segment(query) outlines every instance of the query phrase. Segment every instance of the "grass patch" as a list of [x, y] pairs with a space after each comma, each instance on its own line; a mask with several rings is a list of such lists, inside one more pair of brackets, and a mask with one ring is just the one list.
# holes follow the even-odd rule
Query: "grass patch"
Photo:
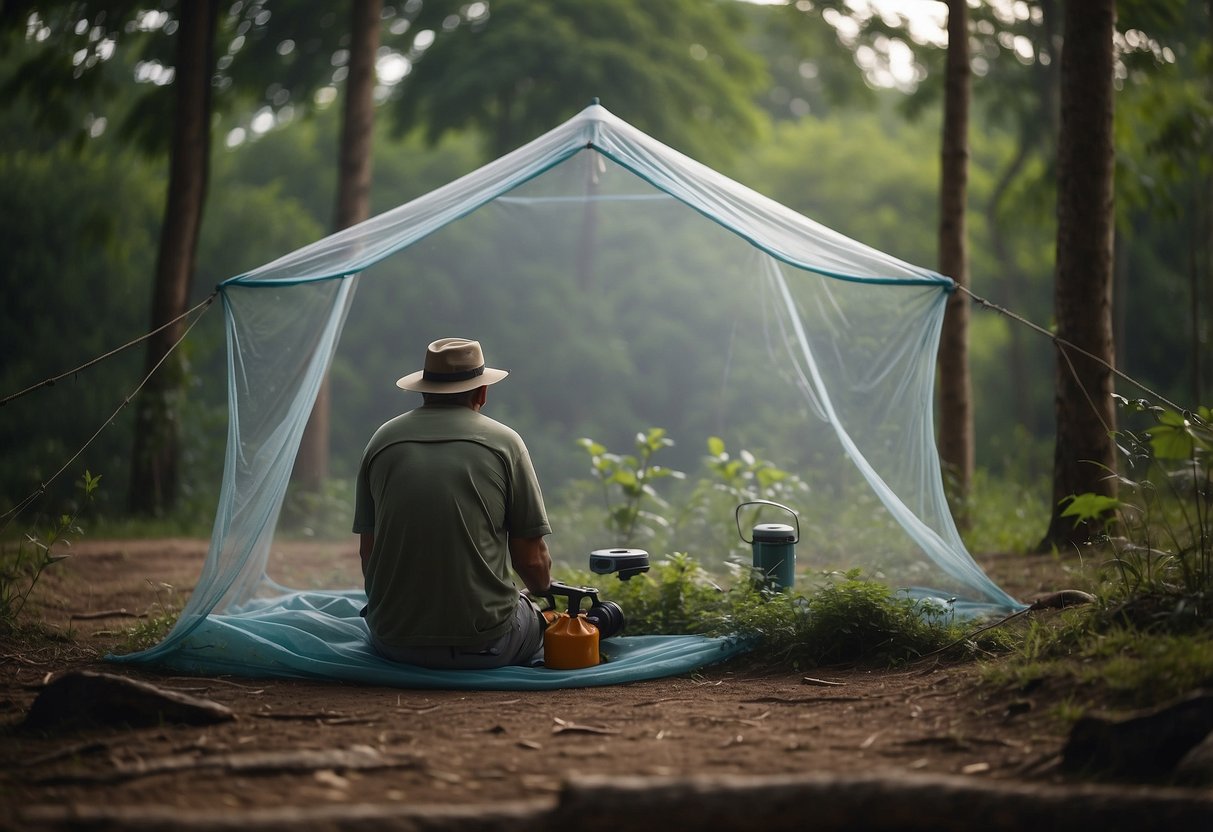
[[[1036, 624], [1025, 637], [1025, 642], [1011, 661], [988, 665], [982, 676], [989, 684], [1027, 689], [1043, 681], [1058, 689], [1083, 688], [1090, 699], [1115, 707], [1146, 707], [1162, 703], [1188, 693], [1197, 688], [1213, 686], [1213, 643], [1208, 634], [1147, 633], [1120, 625], [1101, 631], [1073, 620], [1059, 625]], [[1090, 619], [1090, 613], [1077, 613], [1081, 617]]]
[[1123, 458], [1116, 495], [1087, 493], [1070, 497], [1063, 512], [1098, 535], [1087, 551], [1102, 561], [1095, 603], [1028, 627], [1016, 656], [1002, 667], [987, 669], [987, 682], [1020, 686], [1044, 682], [1060, 690], [1082, 690], [1089, 701], [1116, 707], [1143, 707], [1156, 705], [1213, 684], [1213, 411], [1202, 407], [1193, 412], [1176, 413], [1144, 402], [1119, 399], [1126, 427], [1116, 437]]
[[[985, 665], [981, 673], [985, 684], [1028, 691], [1045, 685], [1057, 695], [1065, 696], [1080, 716], [1080, 702], [1091, 708], [1142, 708], [1161, 704], [1200, 688], [1213, 686], [1213, 628], [1206, 626], [1173, 633], [1161, 628], [1143, 629], [1121, 615], [1123, 599], [1104, 593], [1093, 606], [1069, 610], [1031, 622], [1018, 638], [1018, 647], [1007, 660]], [[1104, 584], [1105, 590], [1115, 590], [1115, 585]]]
[[161, 583], [153, 586], [156, 598], [147, 615], [125, 631], [122, 640], [114, 651], [121, 654], [138, 652], [149, 649], [162, 641], [178, 620], [182, 607], [181, 601], [177, 598], [174, 588], [170, 585]]

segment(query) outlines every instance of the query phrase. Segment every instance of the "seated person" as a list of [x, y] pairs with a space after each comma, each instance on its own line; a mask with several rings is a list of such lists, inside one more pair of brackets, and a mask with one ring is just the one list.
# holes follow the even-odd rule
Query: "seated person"
[[485, 367], [481, 344], [472, 340], [445, 337], [428, 345], [423, 369], [401, 378], [396, 386], [423, 394], [423, 405], [389, 420], [375, 432], [364, 453], [357, 478], [353, 532], [360, 535], [360, 554], [368, 603], [365, 612], [372, 645], [384, 658], [431, 668], [484, 668], [541, 662], [544, 621], [536, 606], [510, 581], [510, 565], [533, 595], [545, 593], [550, 585], [551, 558], [544, 537], [551, 532], [541, 492], [525, 443], [514, 430], [482, 414], [489, 386], [505, 378], [509, 372]]

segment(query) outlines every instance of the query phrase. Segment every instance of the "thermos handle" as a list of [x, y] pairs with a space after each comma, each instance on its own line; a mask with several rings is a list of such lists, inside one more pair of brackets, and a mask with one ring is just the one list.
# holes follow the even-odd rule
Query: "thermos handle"
[[746, 539], [742, 530], [740, 523], [740, 512], [743, 507], [750, 505], [767, 505], [779, 508], [791, 514], [795, 522], [795, 539], [791, 542], [794, 544], [799, 542], [800, 533], [798, 516], [794, 510], [782, 504], [772, 501], [759, 499], [741, 503], [736, 507], [735, 514], [735, 520], [741, 540], [745, 543], [752, 545], [753, 539]]

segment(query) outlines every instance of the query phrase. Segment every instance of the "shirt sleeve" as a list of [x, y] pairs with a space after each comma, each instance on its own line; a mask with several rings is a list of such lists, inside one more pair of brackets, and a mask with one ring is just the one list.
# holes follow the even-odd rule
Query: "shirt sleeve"
[[533, 538], [547, 535], [551, 532], [541, 491], [528, 450], [520, 439], [515, 453], [511, 482], [509, 525], [509, 537], [514, 538]]
[[375, 509], [369, 481], [369, 454], [363, 457], [355, 483], [355, 502], [352, 532], [356, 534], [373, 533], [375, 529]]

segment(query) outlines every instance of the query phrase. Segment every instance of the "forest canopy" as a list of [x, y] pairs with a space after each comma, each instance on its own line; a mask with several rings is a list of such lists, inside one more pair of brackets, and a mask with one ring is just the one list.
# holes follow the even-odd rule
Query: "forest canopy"
[[[640, 0], [445, 3], [411, 0], [382, 9], [371, 212], [387, 210], [482, 165], [577, 112], [596, 94], [617, 116], [828, 227], [915, 264], [936, 265], [942, 16], [912, 19], [857, 3], [644, 2]], [[175, 5], [112, 3], [6, 3], [0, 81], [3, 90], [0, 219], [6, 303], [0, 306], [0, 395], [15, 392], [145, 333], [168, 171], [156, 124], [172, 106]], [[1211, 125], [1209, 12], [1201, 3], [1121, 4], [1117, 35], [1117, 264], [1114, 305], [1118, 365], [1175, 401], [1198, 404], [1213, 384], [1208, 352], [1213, 307], [1210, 262]], [[189, 304], [204, 299], [217, 285], [330, 231], [348, 53], [343, 36], [346, 13], [310, 14], [311, 4], [266, 1], [221, 4], [216, 45], [210, 177]], [[1050, 128], [1057, 51], [1048, 2], [975, 6], [971, 28], [974, 78], [968, 207], [972, 290], [1046, 327], [1051, 323], [1055, 223]], [[1052, 425], [1052, 346], [1004, 317], [980, 311], [973, 318], [971, 344], [978, 466], [994, 474], [1034, 484], [1047, 476]], [[142, 375], [135, 351], [3, 406], [0, 438], [6, 453], [0, 507], [7, 509], [62, 465], [130, 394]], [[392, 307], [358, 309], [330, 377], [347, 419], [331, 425], [333, 478], [348, 478], [373, 427], [414, 402], [391, 386], [417, 359], [370, 334], [392, 329]], [[222, 323], [212, 311], [182, 345], [185, 514], [204, 519], [213, 506], [222, 462], [226, 403]], [[711, 384], [690, 384], [662, 402], [643, 389], [643, 378], [599, 349], [545, 354], [553, 376], [569, 376], [572, 363], [610, 384], [621, 409], [603, 417], [599, 439], [619, 443], [639, 430], [679, 422], [684, 411], [711, 412]], [[585, 476], [584, 453], [573, 444], [546, 447], [544, 425], [563, 421], [576, 396], [529, 404], [506, 402], [504, 412], [561, 481]], [[130, 412], [121, 412], [77, 463], [107, 476], [99, 510], [121, 512], [133, 428]], [[518, 342], [511, 320], [486, 315], [473, 334], [489, 348]], [[682, 461], [692, 464], [712, 431], [677, 438]], [[567, 275], [553, 274], [539, 296], [559, 304], [570, 292]], [[596, 316], [623, 320], [636, 297], [618, 296]], [[652, 297], [643, 302], [675, 307], [686, 298]], [[754, 449], [779, 457], [756, 436]]]

